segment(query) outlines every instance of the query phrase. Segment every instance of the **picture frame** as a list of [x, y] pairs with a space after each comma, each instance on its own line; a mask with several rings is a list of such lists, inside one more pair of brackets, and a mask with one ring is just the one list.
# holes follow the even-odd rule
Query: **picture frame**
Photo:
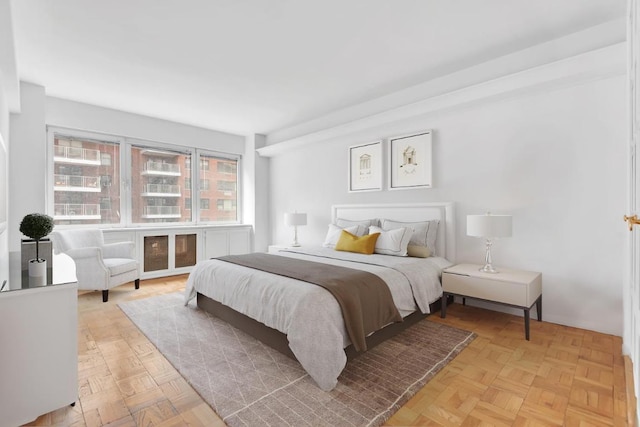
[[404, 189], [411, 189], [432, 188], [432, 130], [427, 130], [407, 135], [403, 135], [389, 138], [389, 190]]
[[383, 182], [382, 175], [383, 168], [382, 167], [383, 160], [382, 141], [378, 141], [352, 146], [348, 150], [348, 192], [381, 191]]

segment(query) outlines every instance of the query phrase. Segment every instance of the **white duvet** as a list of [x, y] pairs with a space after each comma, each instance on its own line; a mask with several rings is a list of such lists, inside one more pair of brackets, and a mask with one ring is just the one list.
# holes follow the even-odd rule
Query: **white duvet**
[[[195, 297], [198, 292], [287, 335], [289, 345], [299, 362], [321, 389], [329, 391], [336, 386], [338, 376], [347, 363], [344, 348], [350, 344], [338, 303], [328, 291], [317, 285], [248, 268], [219, 260], [213, 259], [199, 262], [192, 271], [188, 279], [185, 292], [185, 304]], [[395, 304], [403, 318], [418, 309], [425, 313], [429, 313], [429, 304], [437, 300], [442, 294], [440, 282], [441, 270], [452, 264], [445, 259], [434, 257], [424, 259], [383, 255], [364, 255], [337, 251], [327, 248], [280, 251], [278, 255], [337, 265], [371, 272], [382, 278], [389, 287]]]

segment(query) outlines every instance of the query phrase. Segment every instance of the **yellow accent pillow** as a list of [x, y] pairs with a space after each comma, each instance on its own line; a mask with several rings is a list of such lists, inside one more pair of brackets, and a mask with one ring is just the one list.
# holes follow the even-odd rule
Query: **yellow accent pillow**
[[334, 250], [360, 253], [365, 254], [373, 254], [377, 240], [380, 234], [381, 233], [376, 233], [362, 236], [360, 237], [343, 230], [342, 231]]

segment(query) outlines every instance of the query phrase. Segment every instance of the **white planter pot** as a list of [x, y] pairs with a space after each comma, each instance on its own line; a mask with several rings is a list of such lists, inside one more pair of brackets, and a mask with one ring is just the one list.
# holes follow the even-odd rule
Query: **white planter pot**
[[46, 285], [47, 277], [47, 264], [46, 260], [42, 259], [34, 259], [29, 261], [29, 265], [28, 269], [29, 273], [29, 285], [42, 286]]

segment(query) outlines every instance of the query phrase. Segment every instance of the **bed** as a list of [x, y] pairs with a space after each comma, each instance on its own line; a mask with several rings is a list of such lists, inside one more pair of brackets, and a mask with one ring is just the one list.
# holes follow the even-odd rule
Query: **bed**
[[[338, 377], [347, 362], [347, 355], [356, 353], [346, 329], [340, 305], [332, 295], [321, 287], [294, 278], [278, 275], [217, 259], [199, 262], [189, 276], [185, 292], [185, 304], [196, 297], [199, 307], [225, 320], [273, 347], [297, 359], [322, 390], [331, 390], [336, 386]], [[405, 321], [391, 324], [366, 337], [367, 349], [433, 311], [442, 294], [440, 283], [441, 270], [452, 264], [455, 255], [454, 240], [454, 208], [452, 203], [412, 204], [336, 205], [332, 207], [332, 223], [355, 221], [390, 219], [399, 222], [438, 221], [432, 256], [425, 258], [404, 257], [379, 254], [367, 255], [338, 251], [330, 247], [309, 247], [284, 250], [277, 253], [276, 257], [284, 257], [295, 262], [313, 261], [324, 265], [342, 267], [374, 274], [386, 282], [396, 308]]]

